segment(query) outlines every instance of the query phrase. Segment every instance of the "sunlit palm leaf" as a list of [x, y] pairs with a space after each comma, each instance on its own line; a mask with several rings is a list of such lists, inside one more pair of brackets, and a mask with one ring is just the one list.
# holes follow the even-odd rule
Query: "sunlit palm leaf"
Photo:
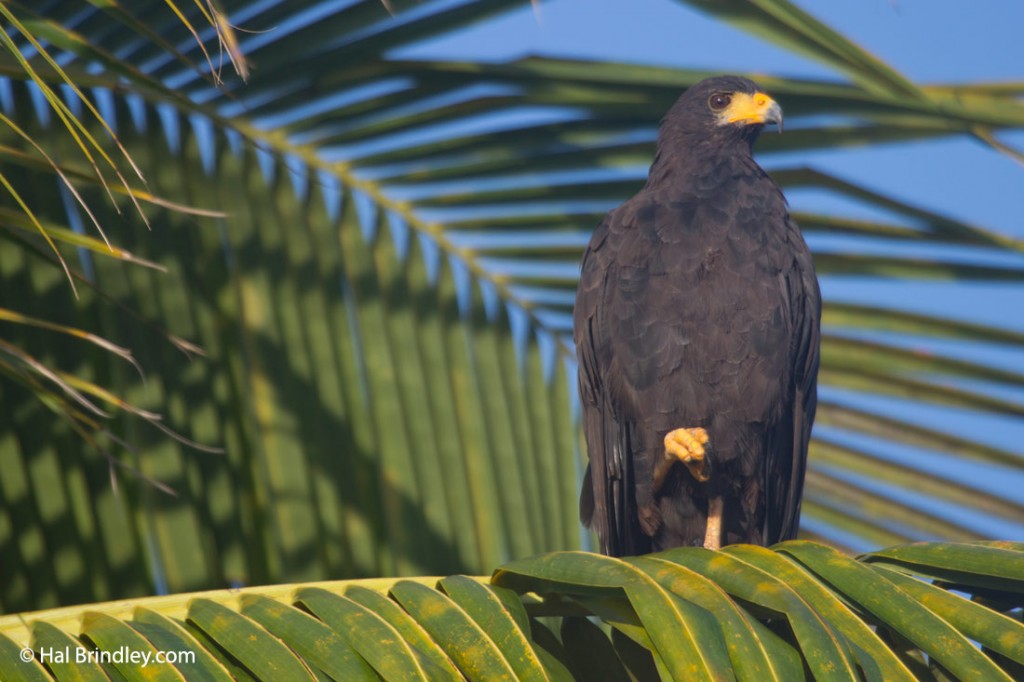
[[[182, 675], [187, 679], [314, 679], [325, 673], [335, 679], [522, 679], [526, 680], [627, 679], [627, 669], [637, 678], [772, 680], [802, 679], [808, 671], [817, 679], [855, 680], [974, 679], [1011, 680], [1024, 669], [1024, 625], [1004, 613], [1016, 606], [1024, 592], [1024, 552], [1013, 544], [923, 544], [895, 547], [854, 560], [822, 545], [791, 541], [769, 549], [740, 545], [716, 553], [693, 547], [624, 560], [577, 552], [561, 552], [518, 561], [498, 568], [491, 580], [463, 576], [316, 583], [147, 598], [0, 618], [0, 673], [7, 679], [51, 679], [40, 666], [22, 658], [23, 646], [45, 659], [53, 676], [74, 672], [106, 679], [98, 665], [67, 666], [53, 660], [53, 651], [85, 649], [101, 654], [120, 650], [174, 653], [177, 663], [142, 667], [118, 661], [108, 664], [127, 678], [140, 673]], [[596, 616], [605, 622], [600, 628], [584, 617]]]

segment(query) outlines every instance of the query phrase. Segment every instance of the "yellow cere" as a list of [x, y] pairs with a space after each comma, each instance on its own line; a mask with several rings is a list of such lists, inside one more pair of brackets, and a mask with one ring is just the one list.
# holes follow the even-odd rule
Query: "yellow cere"
[[719, 114], [719, 118], [722, 123], [734, 123], [743, 122], [757, 124], [765, 123], [767, 112], [774, 106], [778, 110], [775, 101], [766, 94], [760, 92], [752, 94], [737, 92], [732, 95], [731, 103]]

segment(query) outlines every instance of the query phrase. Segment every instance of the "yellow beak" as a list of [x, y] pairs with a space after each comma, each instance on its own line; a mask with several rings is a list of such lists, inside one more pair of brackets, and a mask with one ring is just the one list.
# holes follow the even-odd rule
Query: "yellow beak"
[[753, 94], [741, 93], [734, 93], [730, 104], [719, 115], [721, 123], [767, 124], [776, 123], [781, 131], [783, 123], [783, 113], [781, 107], [774, 100], [764, 93], [758, 92]]

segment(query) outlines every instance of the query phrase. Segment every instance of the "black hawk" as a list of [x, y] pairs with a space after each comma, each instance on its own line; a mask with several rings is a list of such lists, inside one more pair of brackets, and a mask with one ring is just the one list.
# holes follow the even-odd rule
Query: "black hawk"
[[748, 79], [728, 76], [707, 79], [687, 89], [662, 120], [647, 183], [636, 195], [608, 214], [595, 232], [583, 257], [574, 315], [580, 391], [589, 462], [580, 503], [581, 519], [599, 534], [602, 552], [615, 556], [635, 555], [677, 546], [718, 547], [739, 542], [767, 545], [796, 536], [809, 438], [816, 407], [816, 380], [819, 363], [820, 293], [810, 253], [777, 185], [752, 158], [752, 146], [766, 123], [783, 124], [780, 106]]

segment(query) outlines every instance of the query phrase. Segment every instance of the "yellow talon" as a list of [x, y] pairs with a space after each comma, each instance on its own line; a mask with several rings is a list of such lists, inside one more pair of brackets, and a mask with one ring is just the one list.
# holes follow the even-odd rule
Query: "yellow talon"
[[665, 451], [665, 458], [669, 460], [673, 457], [682, 462], [689, 470], [696, 480], [704, 482], [710, 478], [710, 467], [705, 455], [705, 445], [710, 441], [706, 430], [700, 427], [675, 429], [667, 434], [664, 439]]
[[705, 445], [709, 444], [709, 437], [707, 431], [700, 427], [676, 429], [665, 435], [664, 442], [664, 455], [656, 464], [653, 476], [653, 492], [658, 495], [663, 485], [666, 477], [673, 464], [677, 461], [682, 462], [697, 481], [704, 482], [710, 478], [711, 472], [710, 464], [706, 457]]

